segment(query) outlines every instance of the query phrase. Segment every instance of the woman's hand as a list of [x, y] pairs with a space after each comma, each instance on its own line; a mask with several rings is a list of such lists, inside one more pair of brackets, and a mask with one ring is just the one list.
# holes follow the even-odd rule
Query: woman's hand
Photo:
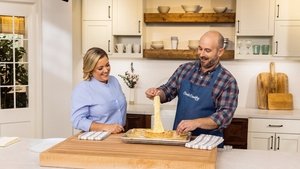
[[120, 133], [124, 131], [124, 130], [123, 126], [122, 126], [118, 124], [105, 124], [104, 130], [107, 131], [111, 132], [113, 134]]
[[92, 122], [92, 124], [90, 128], [90, 131], [107, 131], [113, 134], [120, 133], [124, 131], [124, 129], [122, 125], [116, 124], [108, 124], [100, 123]]

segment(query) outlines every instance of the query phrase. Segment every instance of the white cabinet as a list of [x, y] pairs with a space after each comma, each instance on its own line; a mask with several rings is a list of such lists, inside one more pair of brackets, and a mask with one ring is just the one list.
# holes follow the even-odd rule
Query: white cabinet
[[85, 20], [111, 20], [112, 18], [112, 0], [83, 0], [82, 3], [82, 19]]
[[248, 125], [248, 149], [253, 149], [270, 150], [277, 151], [296, 152], [300, 152], [300, 120], [292, 120], [270, 119], [258, 119], [250, 118]]
[[82, 53], [84, 54], [89, 48], [94, 47], [99, 47], [106, 51], [108, 55], [109, 54], [112, 54], [112, 38], [112, 4], [112, 0], [83, 0], [82, 3]]
[[274, 56], [289, 57], [299, 57], [300, 55], [300, 49], [298, 44], [300, 43], [300, 15], [299, 11], [300, 1], [298, 0], [276, 0], [276, 9], [275, 30], [273, 42], [273, 54]]
[[276, 0], [276, 20], [300, 20], [300, 14], [299, 10], [300, 2], [299, 0]]
[[276, 21], [275, 24], [274, 44], [274, 50], [273, 52], [274, 56], [295, 56], [299, 57], [300, 55], [300, 50], [299, 46], [300, 40], [300, 20], [298, 21]]
[[141, 0], [113, 0], [113, 35], [141, 35], [142, 33], [143, 13], [143, 1]]
[[109, 54], [113, 53], [112, 52], [112, 34], [111, 21], [83, 21], [82, 24], [82, 53], [84, 54], [89, 48], [94, 47], [99, 47], [106, 51]]
[[237, 0], [236, 15], [236, 33], [237, 35], [241, 35], [260, 36], [260, 35], [267, 36], [272, 36], [274, 32], [274, 17], [275, 13], [274, 11], [275, 5], [275, 1], [273, 0]]
[[142, 35], [143, 13], [143, 0], [113, 0], [113, 21], [112, 19], [113, 25], [112, 23], [113, 45], [115, 48], [116, 44], [118, 44], [137, 46], [139, 48], [138, 52], [134, 53], [132, 49], [130, 52], [125, 51], [127, 52], [124, 53], [119, 53], [115, 50], [113, 50], [113, 55], [111, 56], [118, 58], [142, 58], [143, 56]]

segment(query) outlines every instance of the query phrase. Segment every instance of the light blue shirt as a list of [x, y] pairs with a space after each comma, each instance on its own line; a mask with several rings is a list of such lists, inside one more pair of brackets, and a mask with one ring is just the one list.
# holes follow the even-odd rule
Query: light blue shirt
[[74, 90], [72, 96], [72, 112], [71, 117], [72, 123], [74, 128], [85, 131], [89, 131], [91, 124], [93, 121], [101, 123], [112, 124], [116, 123], [124, 126], [126, 121], [126, 114], [127, 108], [126, 99], [124, 94], [118, 81], [114, 76], [110, 76], [107, 84], [101, 82], [93, 78], [89, 81], [83, 81], [78, 84]]

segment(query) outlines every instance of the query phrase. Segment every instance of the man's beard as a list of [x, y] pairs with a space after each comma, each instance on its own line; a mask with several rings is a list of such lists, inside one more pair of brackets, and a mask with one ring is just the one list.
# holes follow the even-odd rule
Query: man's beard
[[[218, 61], [217, 57], [215, 57], [211, 59], [208, 59], [210, 58], [204, 56], [200, 56], [199, 58], [201, 65], [201, 67], [205, 67], [203, 68], [208, 69], [215, 67], [215, 66], [218, 62]], [[209, 62], [206, 62], [207, 61]]]

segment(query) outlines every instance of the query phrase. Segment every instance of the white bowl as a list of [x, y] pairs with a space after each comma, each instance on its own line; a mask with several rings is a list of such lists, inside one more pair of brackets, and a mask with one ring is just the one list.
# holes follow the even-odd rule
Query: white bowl
[[186, 13], [198, 13], [201, 9], [202, 7], [199, 5], [181, 5], [181, 6]]
[[159, 13], [168, 13], [170, 9], [170, 7], [168, 6], [158, 6], [157, 10], [158, 10]]
[[153, 41], [150, 43], [155, 44], [163, 44], [163, 41]]
[[193, 49], [194, 50], [198, 48], [199, 44], [199, 40], [190, 40], [189, 39], [188, 44], [189, 49]]
[[227, 9], [227, 7], [214, 7], [213, 10], [217, 13], [224, 13]]
[[151, 44], [151, 47], [154, 49], [163, 49], [164, 47], [164, 45], [162, 44]]

